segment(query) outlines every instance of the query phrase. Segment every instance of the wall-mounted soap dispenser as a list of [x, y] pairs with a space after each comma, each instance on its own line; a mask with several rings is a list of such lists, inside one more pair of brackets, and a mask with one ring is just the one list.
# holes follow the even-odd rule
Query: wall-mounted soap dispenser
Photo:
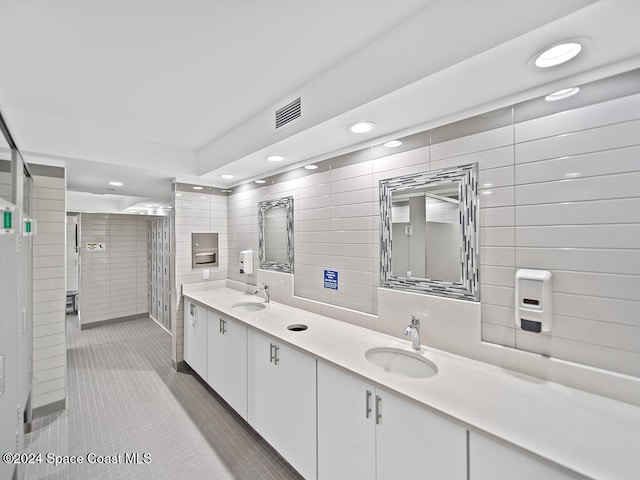
[[253, 250], [244, 250], [240, 252], [239, 267], [241, 274], [249, 274], [247, 275], [253, 274]]
[[551, 280], [552, 276], [551, 272], [542, 270], [520, 269], [516, 271], [515, 280], [515, 294], [516, 298], [515, 315], [515, 322], [518, 327], [524, 330], [537, 333], [544, 332], [550, 332], [552, 325], [552, 313], [551, 309], [552, 301], [552, 287]]

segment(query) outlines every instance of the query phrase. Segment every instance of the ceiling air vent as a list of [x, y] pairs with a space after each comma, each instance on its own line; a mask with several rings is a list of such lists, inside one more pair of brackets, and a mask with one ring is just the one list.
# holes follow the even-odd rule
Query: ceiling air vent
[[276, 130], [288, 124], [301, 117], [301, 98], [299, 97], [283, 107], [279, 109], [275, 112], [275, 126]]

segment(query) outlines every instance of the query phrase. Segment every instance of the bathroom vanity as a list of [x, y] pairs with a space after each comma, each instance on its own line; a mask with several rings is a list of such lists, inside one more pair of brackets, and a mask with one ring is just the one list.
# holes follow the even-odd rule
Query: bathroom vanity
[[[640, 408], [425, 346], [419, 353], [411, 350], [411, 342], [276, 302], [264, 303], [264, 298], [229, 288], [185, 292], [185, 361], [307, 479], [391, 479], [434, 478], [483, 480], [592, 478], [597, 479], [638, 479], [637, 435], [640, 430]], [[436, 368], [429, 374], [416, 374], [399, 366], [367, 360], [367, 351], [386, 351], [419, 356]], [[192, 312], [197, 312], [197, 322], [192, 322]]]

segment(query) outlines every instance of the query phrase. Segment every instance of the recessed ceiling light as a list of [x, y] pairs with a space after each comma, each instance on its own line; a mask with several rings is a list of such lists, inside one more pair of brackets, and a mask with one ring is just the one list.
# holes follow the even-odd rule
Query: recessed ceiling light
[[202, 190], [205, 188], [201, 186], [195, 186], [194, 185], [193, 190]]
[[389, 141], [383, 144], [384, 147], [390, 148], [394, 148], [398, 147], [402, 145], [402, 142], [398, 140], [391, 140], [393, 141]]
[[227, 179], [233, 179], [234, 177], [233, 175], [229, 174], [225, 174], [221, 175], [222, 178]]
[[581, 176], [581, 173], [579, 172], [570, 172], [563, 175], [568, 178], [573, 178]]
[[143, 205], [148, 208], [156, 207], [156, 205], [150, 204], [146, 204], [148, 205]]
[[350, 132], [355, 133], [366, 133], [372, 131], [375, 127], [375, 123], [373, 122], [368, 121], [364, 121], [362, 122], [358, 122], [353, 124], [348, 127]]
[[123, 186], [123, 184], [124, 183], [115, 181], [111, 181], [110, 180], [109, 185], [114, 186]]
[[571, 87], [569, 88], [561, 89], [546, 96], [545, 99], [547, 101], [556, 101], [568, 98], [579, 93], [580, 89], [579, 87]]
[[318, 168], [318, 166], [317, 165], [309, 164], [311, 165], [307, 165], [303, 168], [310, 170], [314, 170]]
[[222, 190], [221, 191], [221, 192], [226, 193], [230, 193], [233, 191], [228, 189], [224, 189]]
[[279, 155], [269, 155], [265, 158], [268, 160], [274, 162], [278, 162], [283, 160], [284, 158], [283, 156]]
[[176, 193], [175, 196], [178, 197], [183, 195], [180, 193]]
[[559, 65], [572, 59], [578, 55], [582, 48], [582, 44], [575, 42], [568, 42], [564, 43], [558, 44], [546, 49], [535, 58], [535, 65], [540, 68], [547, 68]]
[[482, 194], [484, 195], [488, 195], [492, 194], [492, 191], [483, 191]]
[[263, 184], [267, 182], [264, 180], [255, 180], [254, 183], [259, 184]]

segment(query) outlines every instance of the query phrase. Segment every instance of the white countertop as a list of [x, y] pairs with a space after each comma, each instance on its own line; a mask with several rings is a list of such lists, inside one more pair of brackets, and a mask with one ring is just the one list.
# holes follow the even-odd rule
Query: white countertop
[[[438, 366], [438, 374], [426, 379], [407, 378], [387, 372], [365, 360], [365, 351], [375, 347], [393, 347], [411, 351], [410, 342], [286, 305], [272, 302], [259, 312], [243, 312], [230, 308], [233, 304], [246, 301], [264, 302], [263, 298], [227, 288], [185, 293], [187, 298], [239, 320], [249, 326], [283, 341], [317, 358], [343, 368], [461, 422], [469, 428], [486, 432], [512, 443], [585, 476], [600, 479], [625, 479], [640, 478], [640, 457], [638, 450], [640, 435], [640, 408], [635, 406], [529, 376], [432, 348], [423, 346], [422, 354]], [[300, 332], [289, 331], [286, 327], [294, 323], [303, 323], [310, 328]]]

